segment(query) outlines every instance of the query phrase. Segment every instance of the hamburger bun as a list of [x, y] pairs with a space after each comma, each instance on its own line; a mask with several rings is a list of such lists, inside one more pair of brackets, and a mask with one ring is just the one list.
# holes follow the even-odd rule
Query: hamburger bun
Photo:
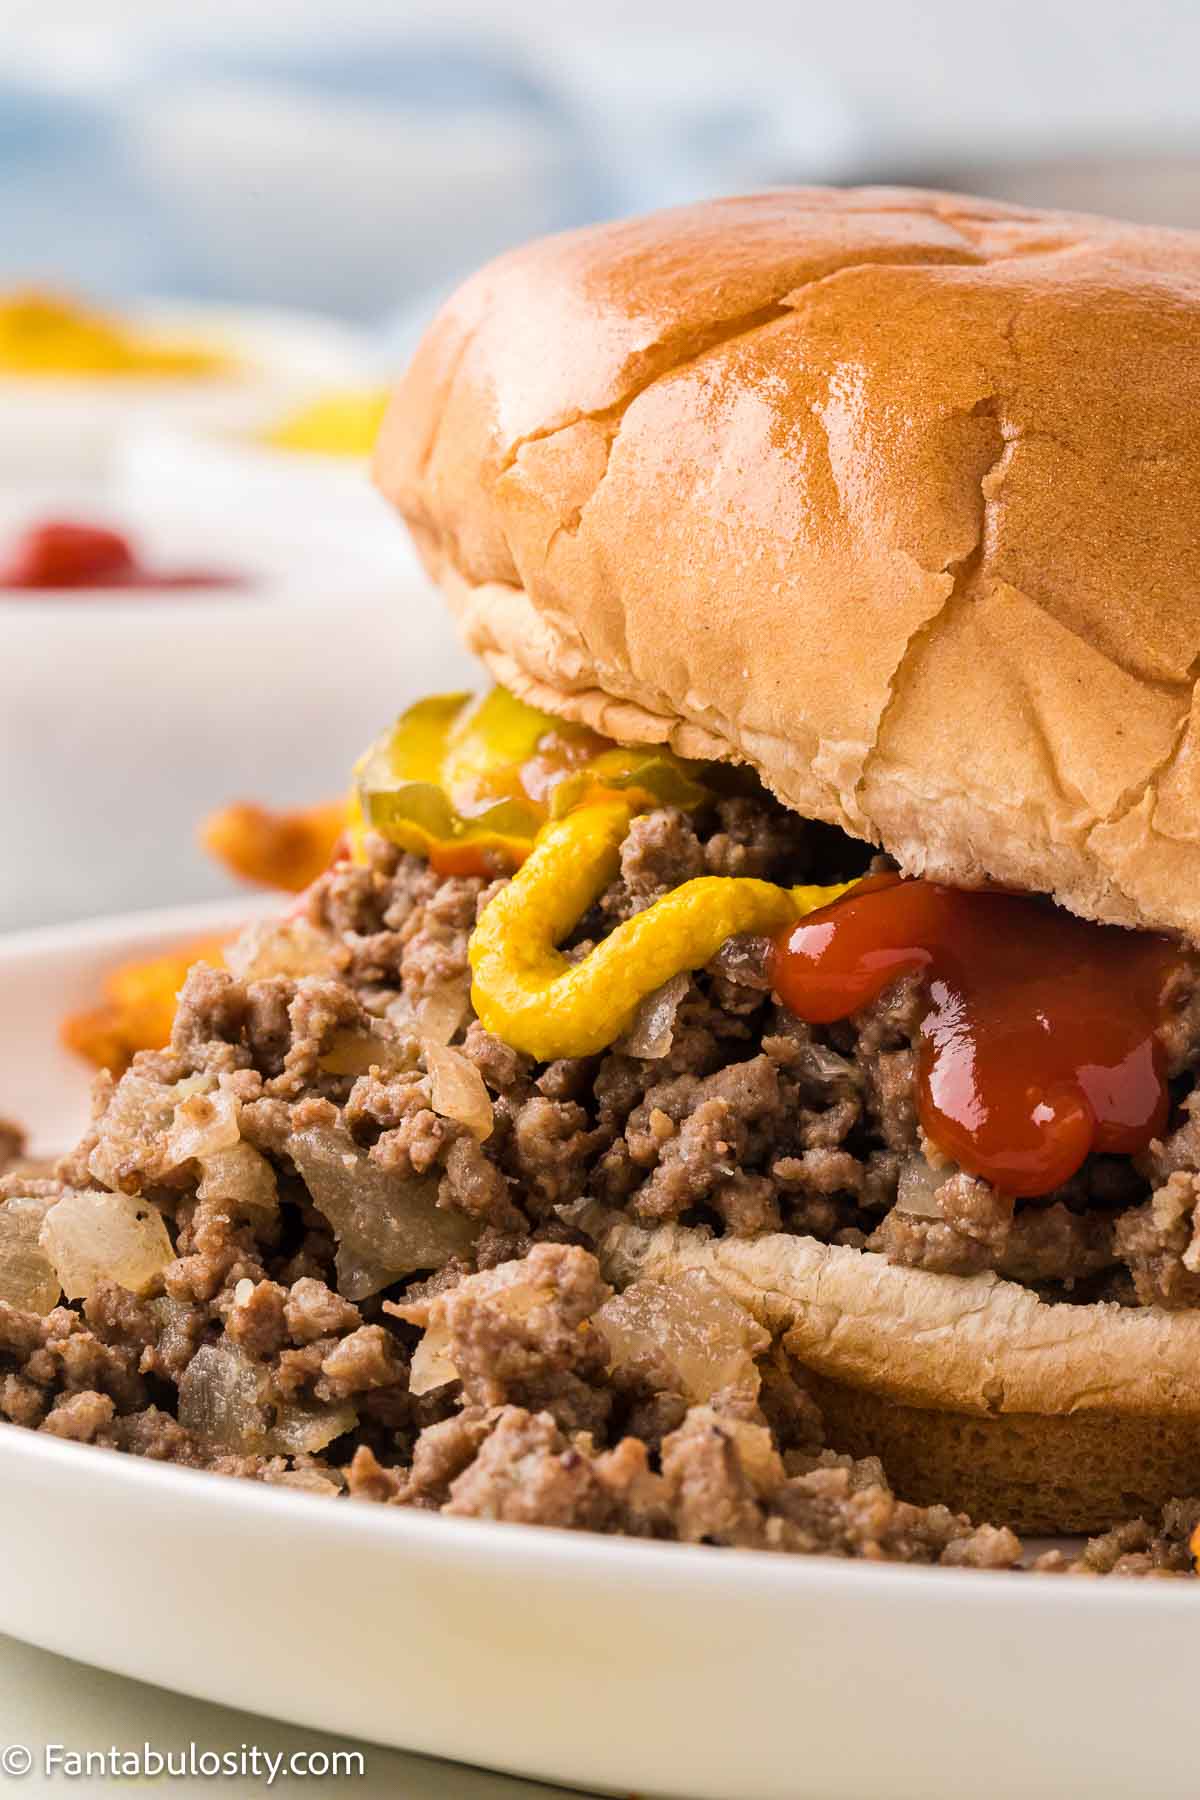
[[907, 872], [969, 886], [988, 879], [1043, 892], [1087, 917], [1200, 935], [1200, 722], [1194, 703], [1200, 604], [1200, 236], [919, 192], [787, 190], [686, 208], [548, 239], [503, 257], [466, 284], [438, 316], [397, 394], [378, 441], [377, 481], [405, 516], [470, 645], [502, 683], [536, 704], [624, 741], [668, 741], [684, 755], [749, 763], [788, 806], [883, 846]]
[[705, 1271], [754, 1314], [814, 1376], [831, 1443], [854, 1455], [878, 1455], [901, 1496], [922, 1504], [945, 1503], [978, 1519], [1002, 1520], [1031, 1533], [1094, 1532], [1137, 1513], [1154, 1513], [1171, 1497], [1200, 1491], [1200, 1313], [1044, 1302], [1029, 1289], [991, 1274], [961, 1277], [895, 1266], [878, 1254], [778, 1233], [745, 1242], [675, 1225], [648, 1231], [623, 1221], [610, 1227], [599, 1251], [605, 1275], [620, 1285], [639, 1278], [671, 1283], [689, 1268]]
[[[626, 742], [667, 742], [684, 756], [748, 763], [790, 808], [881, 846], [909, 873], [967, 886], [989, 880], [1046, 893], [1087, 918], [1200, 935], [1200, 236], [920, 192], [790, 190], [713, 203], [549, 239], [503, 257], [461, 288], [432, 326], [388, 413], [377, 452], [377, 481], [405, 517], [468, 642], [500, 682], [536, 705]], [[835, 1444], [883, 1457], [901, 1495], [1046, 1532], [1094, 1530], [1200, 1486], [1200, 1313], [1044, 1303], [1029, 1289], [991, 1275], [961, 1278], [895, 1266], [878, 1255], [778, 1233], [747, 1242], [674, 1226], [650, 1233], [622, 1223], [608, 1235], [607, 1272], [616, 1280], [704, 1267], [777, 1332], [816, 1379]]]

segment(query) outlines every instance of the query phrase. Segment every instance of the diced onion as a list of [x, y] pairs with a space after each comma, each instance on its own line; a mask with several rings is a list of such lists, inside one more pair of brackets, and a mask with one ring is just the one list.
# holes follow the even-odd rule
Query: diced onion
[[358, 1424], [358, 1414], [353, 1405], [343, 1402], [332, 1406], [307, 1408], [296, 1405], [279, 1408], [273, 1425], [267, 1435], [267, 1445], [272, 1450], [287, 1454], [314, 1453], [324, 1449], [338, 1437], [353, 1429]]
[[198, 1093], [180, 1101], [175, 1107], [172, 1124], [166, 1138], [172, 1163], [177, 1164], [212, 1156], [232, 1148], [240, 1142], [240, 1104], [235, 1095], [225, 1089], [209, 1093]]
[[395, 1029], [404, 1034], [416, 1035], [419, 1030], [415, 1009], [408, 995], [402, 992], [387, 1002], [383, 1009], [382, 1015]]
[[917, 1217], [940, 1218], [942, 1214], [936, 1199], [937, 1192], [956, 1171], [950, 1164], [936, 1170], [919, 1152], [905, 1158], [900, 1170], [897, 1191], [897, 1207], [903, 1212]]
[[399, 1031], [417, 1036], [426, 1043], [449, 1044], [465, 1023], [469, 1010], [469, 987], [461, 981], [434, 983], [415, 1000], [406, 992], [399, 993], [385, 1008], [385, 1016]]
[[203, 1201], [222, 1201], [239, 1210], [261, 1217], [274, 1216], [278, 1207], [277, 1184], [275, 1173], [267, 1159], [244, 1140], [227, 1148], [197, 1159], [201, 1173], [196, 1195]]
[[557, 1204], [553, 1209], [554, 1213], [570, 1230], [577, 1231], [599, 1242], [609, 1230], [621, 1223], [622, 1215], [616, 1210], [606, 1205], [592, 1196], [584, 1195], [577, 1199]]
[[412, 1065], [412, 1053], [408, 1046], [391, 1039], [378, 1036], [368, 1031], [341, 1028], [332, 1034], [328, 1045], [318, 1060], [322, 1072], [340, 1075], [362, 1076], [375, 1067], [388, 1071], [403, 1069]]
[[266, 1478], [271, 1485], [288, 1487], [320, 1497], [336, 1497], [345, 1486], [345, 1479], [338, 1470], [305, 1465], [301, 1467], [268, 1474]]
[[327, 1219], [338, 1238], [338, 1290], [353, 1302], [366, 1298], [406, 1274], [440, 1267], [454, 1255], [465, 1253], [473, 1244], [479, 1227], [461, 1213], [437, 1206], [438, 1178], [408, 1176], [370, 1161], [344, 1128], [314, 1126], [289, 1135], [285, 1145], [317, 1208]]
[[494, 1120], [492, 1102], [479, 1071], [460, 1051], [427, 1041], [423, 1046], [423, 1054], [431, 1079], [431, 1101], [434, 1112], [463, 1124], [480, 1141], [486, 1140], [493, 1130]]
[[43, 1315], [53, 1309], [60, 1297], [61, 1285], [56, 1272], [39, 1240], [46, 1212], [51, 1202], [40, 1198], [13, 1196], [0, 1206], [0, 1299], [23, 1311]]
[[267, 1372], [236, 1345], [223, 1341], [198, 1348], [180, 1378], [178, 1414], [181, 1425], [203, 1441], [244, 1453], [292, 1455], [317, 1452], [358, 1424], [357, 1411], [348, 1401], [325, 1407], [288, 1405], [272, 1410], [267, 1399]]
[[177, 1105], [212, 1082], [207, 1078], [190, 1078], [184, 1083], [166, 1084], [131, 1070], [121, 1078], [111, 1096], [100, 1127], [100, 1137], [88, 1160], [89, 1172], [104, 1186], [115, 1191], [120, 1189], [123, 1169], [128, 1159], [130, 1145], [145, 1147], [154, 1143], [170, 1128]]
[[265, 1373], [235, 1346], [225, 1343], [200, 1345], [180, 1378], [178, 1390], [178, 1414], [180, 1425], [204, 1441], [240, 1451], [261, 1449], [267, 1434], [267, 1418], [263, 1395]]
[[139, 1295], [148, 1291], [161, 1270], [174, 1260], [175, 1253], [160, 1213], [149, 1202], [119, 1193], [69, 1190], [46, 1214], [40, 1233], [40, 1245], [57, 1273], [64, 1293], [71, 1299], [87, 1298], [104, 1279]]
[[438, 1324], [427, 1329], [413, 1353], [410, 1367], [409, 1390], [413, 1396], [419, 1397], [458, 1379], [458, 1370], [449, 1356], [450, 1334], [446, 1325]]
[[553, 1306], [557, 1295], [552, 1277], [530, 1259], [517, 1259], [468, 1275], [450, 1292], [398, 1303], [384, 1301], [383, 1311], [421, 1329], [424, 1334], [414, 1353], [410, 1368], [410, 1393], [419, 1396], [458, 1378], [458, 1371], [451, 1357], [452, 1333], [446, 1317], [456, 1298], [469, 1294], [481, 1310], [520, 1325], [538, 1311]]
[[712, 1277], [699, 1270], [687, 1270], [670, 1285], [651, 1281], [637, 1281], [602, 1305], [593, 1322], [607, 1342], [613, 1366], [633, 1372], [641, 1366], [669, 1380], [674, 1389], [693, 1402], [704, 1402], [720, 1390], [736, 1386], [757, 1392], [758, 1378], [753, 1359], [769, 1348], [770, 1336], [746, 1309], [732, 1299]]
[[810, 1078], [824, 1085], [843, 1084], [852, 1085], [855, 1078], [855, 1069], [847, 1059], [831, 1048], [818, 1042], [813, 1042], [806, 1045], [803, 1072]]
[[444, 1045], [450, 1043], [462, 1026], [467, 1016], [469, 1005], [469, 991], [463, 983], [444, 982], [430, 986], [415, 1003], [414, 1012], [417, 1032], [425, 1042]]
[[217, 1078], [209, 1073], [198, 1073], [182, 1078], [169, 1090], [173, 1095], [176, 1106], [198, 1094], [214, 1093], [218, 1085]]
[[193, 1344], [192, 1328], [193, 1308], [185, 1301], [162, 1294], [150, 1303], [151, 1309], [158, 1322], [158, 1352], [161, 1359], [168, 1367], [177, 1368], [190, 1354]]
[[227, 966], [234, 975], [247, 982], [278, 975], [298, 979], [308, 975], [328, 973], [331, 967], [332, 939], [300, 917], [291, 919], [261, 921], [247, 926], [235, 942], [226, 947], [223, 954]]
[[630, 1029], [619, 1042], [618, 1047], [628, 1055], [646, 1059], [659, 1059], [666, 1056], [672, 1047], [678, 1008], [687, 994], [691, 978], [686, 971], [673, 977], [651, 993], [639, 1005]]

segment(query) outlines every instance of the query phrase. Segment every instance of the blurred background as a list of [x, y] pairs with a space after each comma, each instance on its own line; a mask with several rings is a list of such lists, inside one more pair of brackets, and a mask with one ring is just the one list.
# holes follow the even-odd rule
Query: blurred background
[[334, 9], [313, 0], [204, 0], [5, 0], [0, 72], [0, 256], [11, 274], [52, 275], [110, 293], [166, 292], [317, 307], [378, 326], [509, 241], [583, 220], [766, 181], [863, 178], [969, 181], [983, 191], [1091, 204], [1117, 198], [1128, 213], [1185, 224], [1200, 221], [1195, 67], [1200, 45], [1200, 10], [1187, 0], [924, 0], [918, 5], [859, 0], [819, 6], [787, 0], [613, 0], [591, 9], [544, 0], [344, 0]]
[[536, 0], [492, 4], [209, 0], [0, 0], [0, 794], [12, 853], [0, 870], [0, 928], [230, 892], [232, 876], [196, 843], [198, 820], [236, 797], [286, 809], [333, 796], [357, 751], [413, 692], [470, 679], [402, 538], [368, 485], [367, 452], [383, 394], [438, 300], [462, 274], [506, 245], [544, 231], [711, 194], [782, 182], [912, 182], [1200, 226], [1200, 8], [1188, 0], [841, 1], [835, 6], [764, 0], [610, 0], [595, 10]]

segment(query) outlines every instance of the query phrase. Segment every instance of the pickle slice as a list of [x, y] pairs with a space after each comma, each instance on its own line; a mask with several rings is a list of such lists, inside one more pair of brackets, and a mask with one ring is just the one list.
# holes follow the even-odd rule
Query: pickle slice
[[528, 705], [500, 687], [477, 699], [463, 692], [432, 697], [413, 705], [363, 756], [356, 768], [356, 786], [363, 822], [403, 848], [427, 857], [443, 873], [492, 874], [520, 866], [546, 820], [563, 816], [577, 806], [619, 790], [636, 805], [671, 804], [690, 809], [703, 803], [702, 765], [686, 763], [661, 747], [620, 748], [582, 726], [566, 724]]
[[[523, 770], [537, 755], [540, 743], [550, 734], [564, 731], [559, 721], [517, 699], [505, 689], [496, 687], [461, 715], [449, 735], [443, 765], [443, 785], [459, 815], [474, 819], [488, 814], [497, 805], [511, 799], [529, 808], [531, 803], [521, 779]], [[545, 815], [535, 805], [529, 816], [537, 814], [539, 823]]]
[[434, 837], [450, 835], [455, 815], [442, 786], [442, 772], [450, 729], [472, 699], [466, 692], [432, 697], [415, 704], [364, 753], [354, 771], [364, 822], [390, 837], [392, 826], [411, 824]]
[[624, 747], [613, 745], [559, 782], [552, 791], [549, 810], [551, 818], [560, 819], [580, 805], [616, 790], [632, 798], [642, 794], [650, 806], [669, 805], [690, 811], [702, 805], [711, 793], [702, 780], [705, 765], [686, 761], [660, 746]]
[[[369, 749], [356, 767], [356, 786], [364, 824], [405, 849], [428, 858], [447, 873], [486, 873], [517, 867], [527, 853], [542, 819], [530, 804], [501, 799], [478, 808], [467, 818], [451, 796], [461, 788], [469, 804], [475, 796], [470, 776], [488, 770], [488, 719], [480, 727], [479, 716], [487, 702], [479, 703], [467, 692], [432, 697], [415, 704]], [[493, 708], [491, 714], [494, 768], [511, 767], [512, 723]], [[516, 749], [523, 749], [530, 736], [528, 725], [516, 738]], [[458, 781], [451, 771], [457, 757]]]

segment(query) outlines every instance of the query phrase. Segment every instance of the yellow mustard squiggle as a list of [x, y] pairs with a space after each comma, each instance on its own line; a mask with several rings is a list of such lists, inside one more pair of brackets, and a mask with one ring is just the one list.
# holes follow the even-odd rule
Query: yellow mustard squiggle
[[688, 881], [619, 926], [574, 965], [556, 948], [618, 872], [620, 847], [637, 807], [617, 800], [590, 804], [542, 829], [528, 859], [483, 912], [470, 942], [474, 1008], [485, 1028], [513, 1047], [541, 1061], [599, 1053], [629, 1028], [639, 1003], [674, 976], [703, 966], [729, 937], [742, 932], [773, 933], [840, 896], [855, 883], [787, 888], [750, 878], [704, 877]]

